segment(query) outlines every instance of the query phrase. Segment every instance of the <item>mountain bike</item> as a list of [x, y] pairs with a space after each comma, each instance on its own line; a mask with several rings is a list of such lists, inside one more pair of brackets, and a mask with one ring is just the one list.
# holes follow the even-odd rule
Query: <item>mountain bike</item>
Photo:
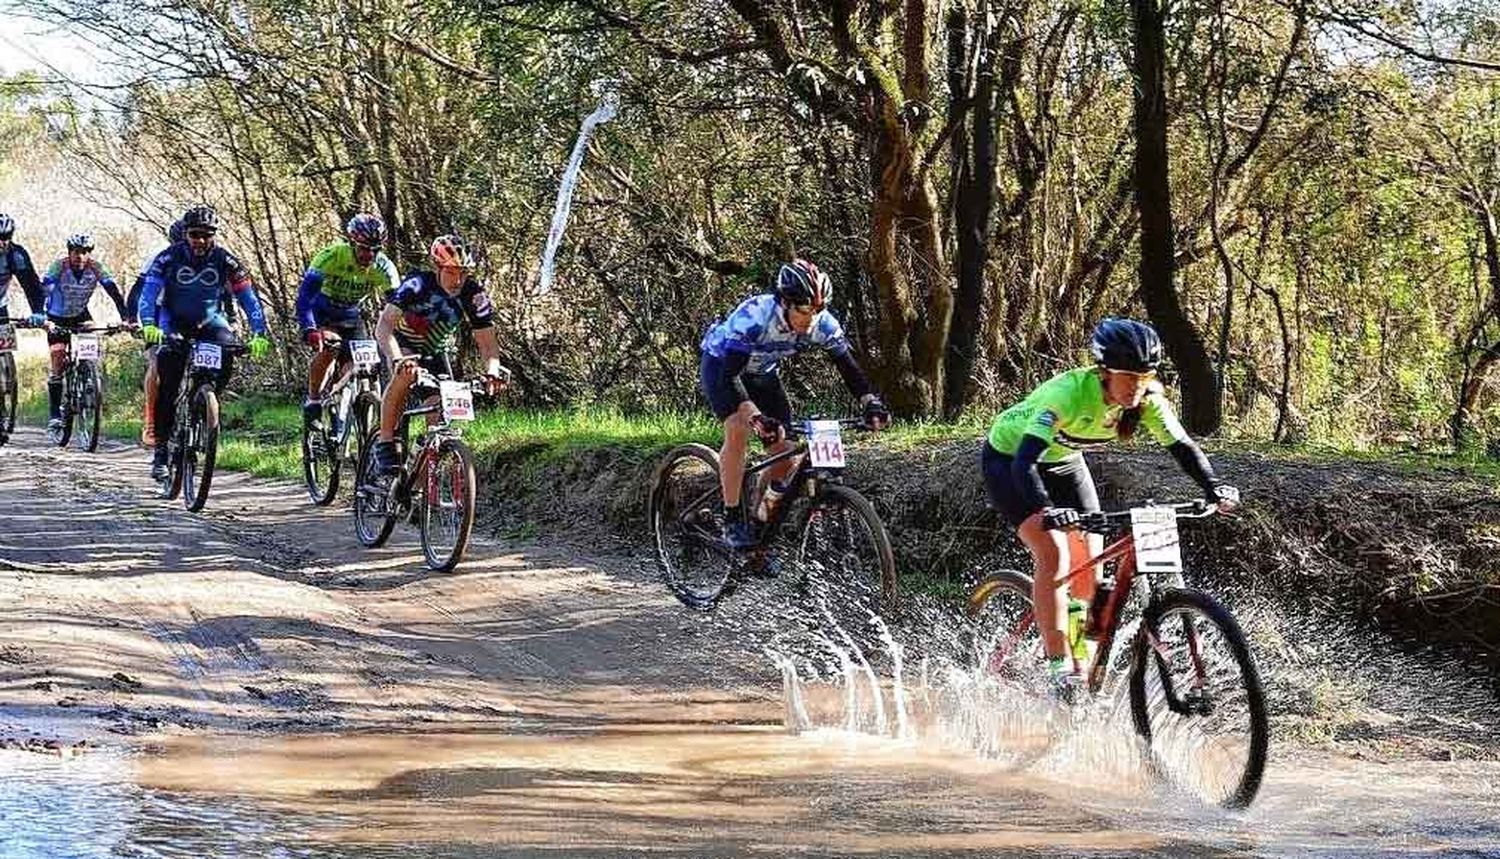
[[[394, 477], [376, 474], [374, 449], [379, 433], [378, 422], [364, 438], [359, 453], [353, 514], [357, 539], [365, 548], [383, 546], [399, 519], [418, 525], [427, 568], [441, 572], [453, 570], [463, 556], [472, 529], [476, 502], [476, 480], [472, 453], [461, 437], [459, 423], [475, 418], [474, 395], [484, 393], [486, 380], [482, 377], [467, 381], [455, 381], [447, 374], [434, 374], [423, 368], [412, 386], [410, 399], [417, 404], [403, 410], [395, 435], [400, 468]], [[429, 416], [426, 427], [414, 441], [410, 439], [412, 419]], [[436, 393], [438, 402], [427, 402]]]
[[649, 489], [649, 516], [659, 565], [672, 592], [688, 607], [707, 610], [734, 591], [743, 577], [765, 569], [779, 535], [789, 535], [798, 585], [806, 587], [816, 575], [837, 592], [842, 604], [882, 614], [895, 608], [898, 597], [898, 582], [890, 539], [872, 503], [842, 480], [846, 463], [841, 431], [868, 428], [863, 419], [846, 418], [838, 420], [800, 420], [787, 425], [788, 436], [800, 440], [788, 450], [746, 467], [742, 497], [748, 511], [757, 505], [757, 475], [778, 464], [795, 459], [797, 463], [784, 496], [761, 525], [761, 549], [747, 553], [736, 552], [723, 538], [724, 512], [718, 452], [702, 444], [689, 443], [671, 450], [656, 467]]
[[174, 421], [168, 439], [168, 477], [162, 482], [161, 497], [168, 499], [176, 498], [180, 492], [185, 508], [197, 512], [205, 506], [214, 473], [221, 422], [218, 391], [227, 380], [230, 358], [248, 352], [245, 345], [190, 339], [177, 334], [171, 334], [162, 349], [189, 351], [187, 368], [177, 394]]
[[[348, 345], [349, 360], [342, 363], [342, 374], [323, 392], [321, 416], [315, 429], [304, 422], [302, 433], [302, 457], [304, 478], [310, 499], [317, 506], [327, 506], [337, 495], [342, 467], [346, 460], [356, 465], [360, 445], [372, 428], [378, 427], [380, 408], [379, 354], [374, 339], [352, 340]], [[330, 331], [323, 334], [324, 349], [343, 349], [343, 339]]]
[[[1262, 779], [1268, 751], [1268, 722], [1263, 687], [1243, 632], [1232, 614], [1209, 594], [1183, 586], [1177, 521], [1215, 515], [1217, 505], [1199, 501], [1082, 515], [1080, 530], [1109, 535], [1127, 522], [1130, 528], [1098, 555], [1071, 568], [1064, 582], [1093, 574], [1097, 565], [1114, 564], [1113, 575], [1098, 586], [1084, 633], [1095, 644], [1091, 657], [1080, 662], [1086, 678], [1082, 692], [1097, 697], [1117, 670], [1110, 657], [1136, 582], [1142, 583], [1143, 603], [1128, 649], [1128, 698], [1135, 730], [1144, 743], [1152, 770], [1227, 808], [1244, 808], [1254, 799]], [[1006, 569], [986, 577], [972, 592], [966, 609], [974, 624], [974, 655], [982, 672], [990, 679], [1033, 692], [1049, 681], [1047, 661], [1033, 612], [1031, 576]]]
[[12, 321], [0, 322], [0, 445], [5, 444], [14, 429], [18, 399], [18, 377], [13, 354], [17, 346], [16, 323]]
[[93, 326], [89, 323], [72, 326], [49, 322], [41, 326], [23, 325], [19, 327], [38, 327], [62, 335], [66, 340], [63, 374], [63, 388], [60, 406], [61, 429], [48, 439], [60, 447], [66, 447], [73, 436], [76, 422], [78, 447], [87, 452], [95, 452], [100, 438], [104, 395], [103, 364], [104, 350], [103, 337], [133, 329], [126, 325]]

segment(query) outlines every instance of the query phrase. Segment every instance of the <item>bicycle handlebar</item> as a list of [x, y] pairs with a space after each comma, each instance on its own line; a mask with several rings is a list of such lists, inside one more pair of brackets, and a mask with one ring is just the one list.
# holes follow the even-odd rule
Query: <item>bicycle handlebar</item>
[[71, 334], [95, 334], [106, 335], [138, 331], [133, 325], [119, 323], [100, 326], [89, 323], [79, 326], [71, 326], [49, 321], [39, 325], [33, 325], [29, 321], [12, 318], [9, 323], [18, 329], [44, 330], [55, 329]]
[[[1080, 530], [1095, 532], [1106, 532], [1115, 523], [1130, 520], [1131, 510], [1110, 512], [1097, 511], [1081, 513], [1078, 526]], [[1177, 519], [1200, 519], [1219, 514], [1218, 504], [1202, 499], [1192, 501], [1163, 504], [1153, 504], [1148, 506], [1165, 507], [1173, 509]]]
[[[825, 419], [803, 419], [793, 421], [785, 426], [788, 437], [807, 437], [813, 434], [813, 424], [815, 420], [820, 421]], [[841, 429], [852, 429], [862, 431], [873, 431], [864, 418], [860, 417], [856, 418], [847, 417], [835, 419]]]

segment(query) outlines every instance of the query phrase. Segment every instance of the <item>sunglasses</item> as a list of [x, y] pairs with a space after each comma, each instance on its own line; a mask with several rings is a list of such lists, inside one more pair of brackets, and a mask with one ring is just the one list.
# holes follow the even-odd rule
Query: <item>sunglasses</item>
[[186, 233], [188, 238], [193, 239], [210, 239], [215, 236], [215, 232], [211, 231], [191, 230]]
[[1137, 371], [1115, 370], [1108, 371], [1113, 374], [1132, 378], [1137, 386], [1148, 384], [1157, 378], [1157, 370]]

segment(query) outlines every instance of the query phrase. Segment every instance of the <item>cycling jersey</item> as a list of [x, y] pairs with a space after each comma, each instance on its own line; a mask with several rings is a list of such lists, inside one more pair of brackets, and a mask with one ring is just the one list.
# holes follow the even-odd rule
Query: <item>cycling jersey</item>
[[21, 245], [12, 243], [4, 252], [0, 252], [0, 318], [5, 318], [8, 311], [8, 295], [10, 284], [13, 278], [20, 281], [28, 301], [35, 312], [41, 312], [44, 304], [44, 294], [37, 274], [28, 253]]
[[352, 245], [341, 241], [327, 247], [315, 255], [300, 285], [296, 305], [296, 316], [303, 329], [347, 325], [358, 318], [360, 305], [367, 300], [378, 301], [380, 297], [398, 288], [400, 280], [396, 267], [383, 253], [377, 252], [371, 264], [363, 267], [356, 263]]
[[[1047, 448], [1039, 458], [1040, 462], [1057, 462], [1080, 454], [1083, 450], [1108, 444], [1119, 437], [1117, 426], [1123, 408], [1106, 402], [1103, 380], [1094, 367], [1081, 367], [1061, 373], [1045, 382], [1024, 400], [1001, 413], [993, 422], [988, 438], [990, 447], [1001, 454], [1015, 455], [1025, 435], [1032, 435], [1047, 443]], [[1153, 381], [1140, 406], [1140, 423], [1164, 447], [1191, 440], [1177, 419], [1159, 383]]]
[[731, 352], [749, 355], [749, 360], [743, 372], [757, 374], [774, 372], [781, 358], [815, 346], [823, 348], [837, 357], [847, 354], [850, 348], [841, 325], [827, 310], [818, 311], [807, 333], [798, 333], [788, 325], [774, 294], [752, 296], [740, 304], [728, 318], [712, 326], [706, 333], [699, 346], [704, 352], [718, 358], [727, 357]]
[[489, 297], [476, 280], [467, 277], [458, 295], [452, 297], [440, 286], [436, 273], [421, 271], [410, 276], [386, 297], [386, 303], [402, 310], [394, 334], [401, 346], [428, 355], [440, 354], [452, 348], [461, 323], [466, 319], [473, 331], [493, 326], [493, 307]]
[[87, 313], [90, 300], [97, 288], [102, 287], [113, 301], [122, 318], [128, 317], [124, 301], [110, 271], [97, 261], [89, 258], [80, 268], [73, 268], [66, 256], [52, 263], [42, 281], [46, 296], [45, 312], [53, 318], [70, 319], [81, 317]]
[[144, 325], [156, 325], [164, 330], [188, 334], [202, 327], [228, 328], [230, 324], [222, 298], [231, 293], [241, 305], [255, 334], [267, 333], [267, 324], [249, 275], [241, 262], [223, 247], [214, 246], [202, 259], [195, 257], [188, 242], [182, 242], [171, 246], [156, 256], [151, 265], [137, 307], [139, 320]]

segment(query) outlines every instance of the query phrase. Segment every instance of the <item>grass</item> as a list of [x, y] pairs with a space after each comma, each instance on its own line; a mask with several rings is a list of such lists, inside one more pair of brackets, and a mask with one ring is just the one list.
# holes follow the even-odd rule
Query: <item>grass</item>
[[[582, 406], [550, 410], [487, 408], [465, 430], [465, 437], [481, 457], [523, 449], [537, 467], [591, 450], [607, 448], [638, 458], [653, 457], [676, 445], [694, 440], [717, 448], [722, 438], [721, 426], [706, 411], [629, 414], [615, 408]], [[219, 466], [261, 476], [301, 480], [299, 401], [283, 394], [257, 392], [224, 400], [224, 425], [219, 454]], [[1363, 449], [1311, 444], [1292, 447], [1265, 442], [1211, 439], [1205, 446], [1212, 452], [1262, 455], [1283, 461], [1333, 465], [1350, 462], [1378, 463], [1412, 475], [1455, 474], [1474, 480], [1500, 481], [1500, 461], [1477, 453], [1447, 453], [1401, 449]], [[139, 350], [115, 347], [108, 356], [105, 433], [116, 438], [139, 439], [141, 417], [139, 380], [144, 370]], [[892, 452], [915, 452], [937, 443], [976, 439], [986, 434], [992, 415], [973, 410], [959, 422], [901, 421], [880, 435], [876, 445]], [[36, 423], [45, 419], [45, 364], [38, 360], [21, 362], [22, 417]]]

